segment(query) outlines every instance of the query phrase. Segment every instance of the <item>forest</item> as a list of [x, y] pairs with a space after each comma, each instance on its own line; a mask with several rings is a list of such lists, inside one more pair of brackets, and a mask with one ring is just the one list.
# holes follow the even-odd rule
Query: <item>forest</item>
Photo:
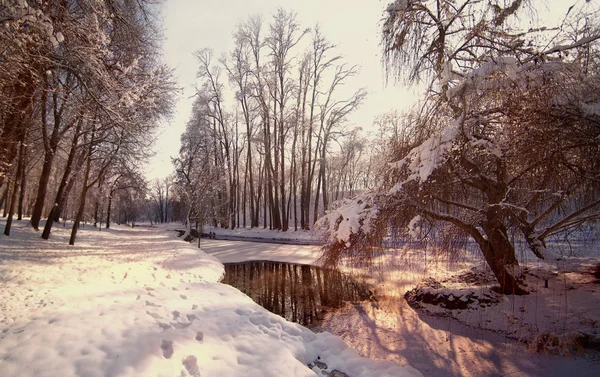
[[82, 222], [106, 229], [111, 223], [184, 222], [188, 232], [205, 224], [231, 229], [250, 227], [284, 231], [320, 229], [328, 236], [326, 261], [334, 264], [347, 257], [369, 260], [390, 236], [440, 245], [443, 250], [454, 251], [473, 239], [506, 292], [522, 293], [516, 271], [515, 240], [523, 240], [538, 258], [552, 258], [544, 247], [550, 238], [592, 225], [600, 216], [598, 190], [599, 135], [598, 8], [594, 1], [576, 2], [551, 28], [536, 16], [534, 1], [393, 1], [384, 11], [380, 29], [385, 69], [390, 80], [424, 86], [423, 95], [411, 111], [374, 114], [374, 124], [357, 125], [347, 121], [369, 95], [364, 88], [348, 91], [361, 68], [346, 60], [317, 25], [303, 26], [294, 11], [280, 8], [271, 15], [249, 15], [232, 30], [232, 50], [219, 54], [206, 47], [195, 52], [197, 72], [193, 105], [170, 176], [148, 182], [140, 164], [150, 156], [153, 139], [160, 124], [169, 120], [179, 88], [160, 52], [159, 8], [153, 1], [81, 1], [37, 2], [7, 1], [0, 7], [2, 55], [0, 81], [0, 205], [7, 220], [4, 233], [9, 236], [13, 218], [30, 217], [30, 226], [37, 230], [45, 217], [42, 238], [50, 237], [52, 226], [72, 220], [71, 245]]
[[147, 158], [153, 139], [153, 131], [161, 119], [168, 117], [176, 87], [169, 68], [160, 62], [158, 51], [158, 30], [151, 21], [155, 17], [148, 6], [129, 2], [61, 1], [42, 2], [8, 1], [0, 4], [0, 43], [3, 47], [0, 58], [0, 116], [2, 127], [0, 134], [0, 184], [3, 188], [0, 199], [7, 221], [3, 234], [10, 235], [12, 218], [30, 217], [31, 228], [38, 229], [42, 218], [54, 219], [46, 222], [42, 237], [47, 239], [54, 223], [62, 217], [73, 221], [70, 243], [75, 243], [77, 229], [82, 221], [98, 223], [101, 205], [108, 228], [113, 208], [118, 200], [117, 213], [139, 205], [135, 202], [144, 200], [144, 182], [139, 161]]
[[[193, 112], [181, 140], [180, 155], [173, 160], [175, 173], [163, 179], [145, 180], [141, 162], [149, 158], [154, 133], [161, 122], [168, 122], [178, 89], [169, 68], [161, 63], [159, 44], [160, 36], [152, 3], [109, 2], [99, 4], [82, 2], [41, 5], [37, 8], [19, 3], [2, 7], [4, 24], [1, 36], [6, 47], [2, 62], [2, 169], [0, 173], [0, 203], [4, 217], [31, 217], [31, 226], [36, 230], [43, 218], [83, 221], [108, 228], [111, 223], [186, 221], [205, 222], [231, 228], [245, 226], [275, 229], [308, 229], [332, 202], [373, 186], [380, 168], [375, 162], [382, 154], [390, 132], [399, 133], [401, 118], [397, 112], [378, 116], [379, 139], [371, 145], [358, 127], [351, 128], [345, 120], [361, 103], [367, 94], [363, 88], [345, 97], [337, 92], [358, 73], [359, 67], [348, 64], [319, 30], [301, 27], [293, 11], [280, 10], [267, 22], [260, 16], [249, 17], [235, 32], [235, 50], [218, 57], [207, 48], [196, 52], [199, 77]], [[48, 239], [53, 222], [47, 222], [43, 237]], [[10, 220], [4, 234], [10, 234]]]
[[0, 229], [0, 373], [2, 377], [183, 376], [271, 377], [288, 376], [385, 377], [600, 376], [600, 0], [399, 0], [350, 2], [342, 0], [251, 1], [139, 0], [0, 0]]

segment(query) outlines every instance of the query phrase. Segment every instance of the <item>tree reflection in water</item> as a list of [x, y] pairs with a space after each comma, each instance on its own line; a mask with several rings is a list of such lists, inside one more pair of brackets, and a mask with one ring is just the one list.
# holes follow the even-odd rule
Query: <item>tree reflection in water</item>
[[348, 275], [332, 269], [326, 269], [315, 266], [278, 262], [262, 261], [251, 261], [253, 262], [231, 263], [225, 264], [225, 275], [222, 282], [236, 287], [266, 309], [287, 319], [305, 325], [315, 325], [328, 309], [339, 308], [346, 302], [359, 302], [369, 298], [370, 292], [367, 284], [358, 282]]

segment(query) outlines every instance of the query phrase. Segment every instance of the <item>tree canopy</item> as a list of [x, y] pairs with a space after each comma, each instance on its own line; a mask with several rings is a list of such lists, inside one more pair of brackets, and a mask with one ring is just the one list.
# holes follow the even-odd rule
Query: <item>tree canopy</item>
[[596, 68], [599, 33], [595, 3], [569, 9], [560, 27], [517, 30], [533, 3], [524, 1], [428, 1], [398, 0], [389, 5], [383, 31], [383, 41], [389, 64], [413, 81], [424, 78], [431, 79], [426, 99], [428, 111], [419, 113], [415, 126], [429, 125], [434, 131], [410, 147], [397, 148], [390, 157], [390, 170], [380, 189], [341, 205], [319, 221], [329, 235], [325, 259], [333, 263], [346, 256], [370, 257], [373, 245], [380, 245], [392, 232], [402, 238], [426, 237], [449, 251], [455, 251], [447, 240], [468, 236], [477, 244], [504, 293], [526, 294], [527, 290], [522, 281], [514, 244], [515, 240], [523, 239], [534, 255], [542, 259], [553, 258], [546, 248], [546, 240], [555, 235], [600, 219], [599, 168], [600, 154], [600, 77]]

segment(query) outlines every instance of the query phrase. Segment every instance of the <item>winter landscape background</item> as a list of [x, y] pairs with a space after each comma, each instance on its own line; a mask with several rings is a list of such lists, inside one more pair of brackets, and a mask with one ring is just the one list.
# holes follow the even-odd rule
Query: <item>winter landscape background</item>
[[178, 0], [76, 0], [72, 1], [6, 0], [0, 4], [0, 223], [0, 375], [5, 376], [461, 376], [585, 376], [599, 374], [600, 192], [600, 4], [597, 0], [550, 1], [396, 0], [389, 2], [304, 1], [282, 4], [278, 1], [213, 3]]

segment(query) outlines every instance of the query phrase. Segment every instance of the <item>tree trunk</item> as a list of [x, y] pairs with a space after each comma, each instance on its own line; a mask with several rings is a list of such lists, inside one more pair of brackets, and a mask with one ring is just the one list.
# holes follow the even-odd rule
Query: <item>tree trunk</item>
[[487, 263], [500, 284], [501, 293], [505, 294], [522, 295], [526, 295], [530, 293], [522, 287], [520, 282], [517, 277], [518, 273], [517, 269], [519, 268], [515, 253], [514, 247], [510, 242], [506, 227], [494, 219], [493, 223], [488, 222], [483, 228], [488, 238], [480, 242], [480, 247]]
[[6, 236], [10, 236], [10, 232], [16, 204], [17, 198], [17, 193], [19, 189], [19, 180], [20, 176], [19, 172], [23, 169], [23, 166], [25, 158], [24, 155], [26, 148], [24, 139], [26, 134], [26, 127], [25, 125], [20, 136], [20, 142], [18, 164], [13, 185], [12, 194], [11, 194], [9, 211], [4, 233]]
[[28, 126], [32, 112], [34, 95], [36, 87], [33, 75], [27, 69], [19, 76], [10, 92], [12, 101], [11, 106], [7, 107], [8, 111], [4, 119], [4, 125], [0, 133], [0, 176], [9, 171], [12, 163], [18, 152], [19, 142], [22, 136], [23, 129]]
[[322, 176], [319, 171], [319, 173], [317, 179], [317, 184], [315, 194], [314, 210], [313, 215], [314, 219], [311, 225], [312, 225], [317, 222], [318, 216], [318, 211], [319, 205], [321, 180]]
[[14, 181], [12, 185], [13, 186], [12, 191], [10, 198], [9, 210], [8, 211], [8, 217], [5, 226], [4, 234], [7, 236], [10, 236], [10, 234], [13, 218], [15, 206], [15, 203], [17, 199], [18, 185], [18, 175], [16, 175]]
[[183, 235], [182, 234], [182, 239], [185, 241], [189, 241], [191, 240], [187, 238], [190, 238], [191, 230], [191, 219], [190, 219], [192, 208], [190, 205], [190, 207], [186, 213], [185, 223], [186, 227], [186, 229]]
[[112, 190], [109, 194], [108, 201], [107, 209], [106, 224], [106, 229], [109, 229], [110, 227], [111, 210], [112, 202], [113, 191]]
[[41, 174], [39, 180], [38, 189], [36, 199], [31, 218], [31, 225], [34, 229], [38, 229], [41, 216], [45, 202], [47, 190], [47, 186], [49, 181], [53, 161], [53, 157], [48, 154], [46, 154], [43, 165]]
[[[327, 181], [325, 171], [326, 173], [326, 151], [328, 135], [325, 135], [323, 145], [321, 156], [321, 162], [320, 169], [322, 190], [323, 202], [323, 211], [326, 211], [328, 209], [327, 184], [326, 186]], [[315, 214], [315, 223], [317, 218], [319, 217]]]
[[514, 249], [512, 246], [507, 249], [500, 245], [493, 245], [488, 242], [488, 245], [482, 249], [486, 261], [494, 274], [500, 285], [501, 293], [515, 295], [526, 295], [530, 293], [522, 287], [520, 282], [516, 277], [518, 271], [514, 271], [519, 268], [518, 263], [510, 263], [509, 261], [514, 258]]
[[42, 235], [42, 239], [48, 239], [54, 222], [59, 222], [60, 215], [65, 199], [63, 199], [65, 195], [70, 189], [69, 184], [72, 188], [72, 182], [74, 179], [69, 182], [69, 177], [71, 173], [74, 160], [77, 153], [77, 143], [79, 139], [79, 134], [81, 130], [83, 119], [81, 116], [78, 120], [74, 135], [71, 143], [71, 147], [60, 184], [55, 199], [54, 204], [48, 216]]
[[165, 202], [164, 209], [165, 213], [164, 218], [165, 218], [165, 222], [169, 222], [168, 218], [169, 196], [169, 185], [165, 180]]
[[96, 200], [94, 204], [94, 221], [93, 226], [96, 227], [98, 226], [99, 218], [99, 208], [100, 204], [98, 200]]
[[19, 165], [19, 173], [18, 173], [20, 184], [20, 191], [18, 203], [18, 215], [17, 220], [22, 220], [23, 216], [23, 205], [25, 196], [26, 188], [26, 164], [25, 157], [27, 153], [27, 147], [24, 145], [22, 148], [22, 153], [19, 158], [20, 158]]
[[91, 159], [94, 142], [95, 127], [93, 126], [87, 154], [87, 158], [86, 165], [80, 198], [79, 207], [76, 215], [71, 234], [69, 242], [69, 245], [74, 245], [78, 228], [85, 209], [86, 198], [88, 189], [88, 184], [89, 176], [91, 168]]
[[2, 217], [6, 217], [7, 213], [7, 209], [6, 211], [7, 205], [7, 199], [10, 186], [11, 185], [7, 182], [6, 181], [6, 186], [1, 197], [0, 198], [0, 207], [2, 207], [4, 212]]
[[44, 154], [44, 162], [42, 167], [42, 171], [40, 175], [37, 195], [30, 222], [32, 227], [37, 230], [40, 222], [46, 198], [47, 190], [54, 159], [58, 145], [59, 137], [60, 119], [55, 118], [51, 135], [49, 138], [47, 134], [47, 119], [46, 115], [47, 107], [47, 87], [42, 91], [41, 106], [43, 143], [45, 151]]

